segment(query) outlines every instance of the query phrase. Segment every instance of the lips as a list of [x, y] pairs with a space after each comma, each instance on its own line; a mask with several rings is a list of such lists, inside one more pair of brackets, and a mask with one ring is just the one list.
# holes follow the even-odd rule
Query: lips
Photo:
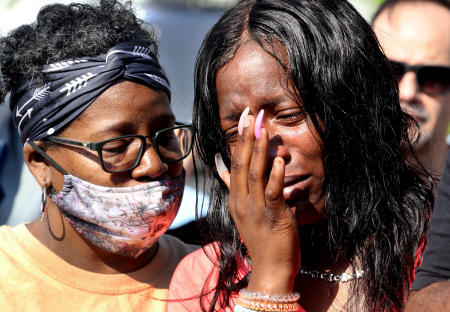
[[403, 111], [411, 115], [416, 121], [421, 122], [425, 122], [429, 119], [429, 115], [427, 111], [425, 110], [424, 106], [419, 104], [405, 103], [401, 103], [401, 107]]
[[308, 187], [311, 175], [300, 175], [298, 176], [289, 176], [285, 177], [284, 182], [283, 194], [286, 201], [289, 201], [296, 200], [303, 197], [306, 193], [306, 191]]

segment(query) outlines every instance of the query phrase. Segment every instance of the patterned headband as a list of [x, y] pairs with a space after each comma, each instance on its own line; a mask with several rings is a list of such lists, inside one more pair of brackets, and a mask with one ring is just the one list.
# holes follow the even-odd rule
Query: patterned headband
[[98, 96], [119, 79], [129, 80], [165, 92], [170, 100], [170, 89], [168, 81], [156, 57], [149, 49], [129, 43], [121, 43], [110, 49], [108, 53], [95, 57], [87, 57], [67, 60], [44, 66], [43, 70], [44, 78], [44, 85], [36, 80], [28, 81], [11, 93], [10, 102], [15, 103], [13, 113], [14, 122], [23, 143], [40, 140], [58, 131], [71, 122], [85, 110]]

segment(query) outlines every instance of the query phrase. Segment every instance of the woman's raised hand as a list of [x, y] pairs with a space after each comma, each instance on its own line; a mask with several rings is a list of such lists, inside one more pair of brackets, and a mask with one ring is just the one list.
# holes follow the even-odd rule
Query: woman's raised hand
[[[228, 207], [237, 229], [249, 252], [252, 262], [252, 272], [248, 287], [248, 291], [258, 291], [270, 294], [282, 294], [292, 292], [301, 261], [300, 254], [300, 241], [296, 219], [292, 211], [286, 206], [283, 194], [285, 164], [283, 157], [276, 157], [272, 160], [268, 158], [268, 132], [261, 126], [264, 111], [261, 111], [255, 122], [255, 117], [250, 115], [241, 117], [239, 128], [239, 137], [232, 150], [231, 173], [226, 170], [221, 162], [220, 154], [216, 159], [217, 166], [222, 179], [229, 189]], [[269, 163], [272, 161], [270, 173], [267, 178]]]

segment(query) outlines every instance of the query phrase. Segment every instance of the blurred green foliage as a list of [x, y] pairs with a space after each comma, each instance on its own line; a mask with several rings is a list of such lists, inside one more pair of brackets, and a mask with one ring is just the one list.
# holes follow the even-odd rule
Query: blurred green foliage
[[365, 1], [371, 4], [374, 8], [378, 8], [378, 6], [379, 6], [384, 2], [386, 1], [384, 0], [356, 0], [359, 1]]

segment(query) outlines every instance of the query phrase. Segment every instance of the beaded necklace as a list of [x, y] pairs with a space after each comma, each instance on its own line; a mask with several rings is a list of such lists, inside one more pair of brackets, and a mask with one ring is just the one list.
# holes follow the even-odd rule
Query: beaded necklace
[[344, 273], [340, 274], [330, 273], [320, 272], [316, 270], [312, 270], [300, 269], [299, 274], [306, 275], [313, 279], [324, 280], [324, 281], [333, 282], [337, 282], [344, 283], [356, 278], [356, 279], [360, 278], [365, 275], [363, 274], [366, 273], [362, 270], [356, 270], [354, 275], [351, 273]]

